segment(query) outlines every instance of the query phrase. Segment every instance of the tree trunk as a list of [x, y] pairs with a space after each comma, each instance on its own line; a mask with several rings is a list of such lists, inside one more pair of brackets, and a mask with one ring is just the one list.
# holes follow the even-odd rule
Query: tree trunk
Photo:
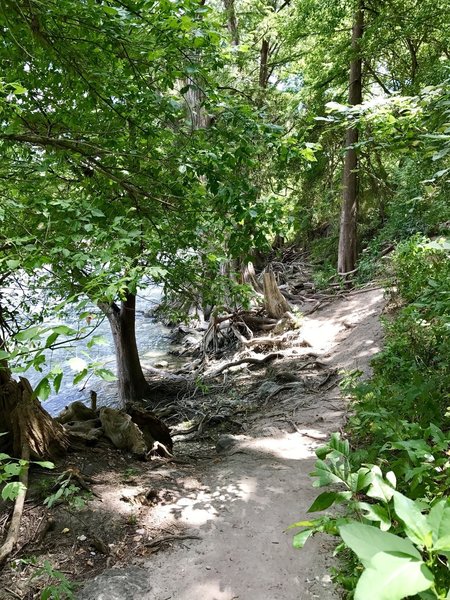
[[281, 293], [279, 289], [273, 272], [269, 271], [264, 273], [263, 277], [264, 297], [266, 310], [269, 316], [276, 319], [280, 319], [286, 312], [290, 312], [291, 308], [288, 302]]
[[[357, 236], [358, 190], [358, 159], [355, 145], [358, 141], [358, 131], [356, 127], [349, 127], [346, 132], [345, 141], [345, 151], [343, 181], [343, 194], [341, 210], [339, 246], [338, 251], [338, 273], [343, 274], [349, 273], [355, 269], [357, 256]], [[353, 56], [350, 66], [349, 91], [349, 105], [354, 106], [360, 104], [362, 100], [362, 61], [360, 51], [360, 42], [363, 35], [364, 23], [363, 1], [360, 0], [354, 19], [352, 35], [352, 50]]]
[[232, 43], [235, 47], [239, 45], [239, 33], [236, 15], [235, 6], [234, 0], [224, 0], [224, 4], [226, 12], [227, 20], [227, 26], [232, 39]]
[[261, 89], [265, 89], [267, 87], [269, 75], [268, 72], [269, 46], [269, 42], [265, 37], [262, 41], [260, 52], [259, 78], [259, 85]]
[[136, 295], [128, 293], [119, 306], [115, 303], [109, 304], [99, 304], [100, 309], [104, 312], [108, 319], [112, 332], [115, 348], [117, 368], [119, 402], [123, 408], [129, 402], [138, 402], [144, 398], [150, 398], [150, 387], [144, 376], [140, 362], [136, 340], [135, 327]]
[[0, 433], [7, 433], [5, 441], [1, 438], [3, 448], [16, 457], [21, 457], [24, 446], [28, 448], [31, 459], [54, 458], [64, 453], [69, 445], [68, 437], [61, 425], [55, 421], [45, 410], [33, 393], [32, 387], [27, 379], [21, 377], [19, 383], [13, 379], [5, 361], [0, 361]]

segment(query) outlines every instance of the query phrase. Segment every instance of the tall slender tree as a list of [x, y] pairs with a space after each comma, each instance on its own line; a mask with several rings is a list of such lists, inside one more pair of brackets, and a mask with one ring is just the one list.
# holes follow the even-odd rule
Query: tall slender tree
[[[341, 210], [338, 255], [338, 273], [344, 275], [353, 271], [356, 267], [357, 251], [358, 185], [359, 181], [358, 168], [358, 156], [356, 146], [359, 136], [357, 127], [350, 124], [345, 135], [345, 150], [343, 176], [343, 192]], [[360, 48], [364, 30], [364, 7], [363, 0], [359, 0], [354, 17], [351, 42], [352, 52], [350, 67], [348, 103], [351, 107], [362, 103], [362, 60]]]

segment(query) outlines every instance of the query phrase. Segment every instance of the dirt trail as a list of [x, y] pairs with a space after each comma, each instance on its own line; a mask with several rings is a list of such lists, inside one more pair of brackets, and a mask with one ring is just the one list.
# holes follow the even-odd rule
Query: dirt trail
[[[328, 574], [330, 542], [317, 538], [310, 540], [302, 552], [291, 547], [292, 534], [284, 531], [288, 525], [307, 516], [306, 511], [316, 495], [308, 475], [314, 464], [314, 448], [331, 432], [342, 426], [346, 407], [337, 386], [323, 385], [321, 391], [279, 395], [249, 421], [244, 435], [228, 437], [216, 453], [192, 470], [181, 465], [160, 476], [177, 480], [178, 491], [153, 507], [148, 526], [202, 537], [175, 541], [169, 550], [135, 560], [135, 565], [146, 570], [151, 591], [137, 590], [133, 598], [145, 600], [286, 600], [315, 598], [329, 600], [337, 597]], [[378, 317], [383, 306], [383, 292], [378, 289], [348, 296], [306, 318], [301, 332], [313, 347], [307, 351], [316, 352], [328, 368], [359, 369], [367, 373], [370, 359], [380, 349], [381, 331]]]

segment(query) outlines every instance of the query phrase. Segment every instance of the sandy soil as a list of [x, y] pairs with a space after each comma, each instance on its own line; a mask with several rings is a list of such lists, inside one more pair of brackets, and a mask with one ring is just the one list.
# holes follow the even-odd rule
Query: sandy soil
[[[309, 541], [302, 552], [291, 547], [292, 533], [284, 531], [291, 523], [307, 517], [306, 510], [317, 494], [308, 475], [314, 464], [314, 449], [330, 432], [338, 430], [343, 424], [345, 416], [345, 402], [336, 386], [324, 385], [321, 391], [279, 395], [249, 421], [244, 435], [236, 436], [211, 460], [205, 462], [200, 473], [198, 467], [191, 476], [180, 468], [178, 482], [185, 490], [172, 501], [155, 507], [145, 527], [159, 522], [160, 526], [202, 537], [198, 540], [179, 540], [170, 550], [137, 560], [136, 564], [147, 569], [151, 592], [138, 596], [144, 600], [284, 600], [317, 598], [323, 600], [337, 598], [328, 572], [331, 541], [317, 538]], [[359, 369], [368, 374], [370, 358], [380, 349], [381, 331], [378, 318], [383, 306], [383, 292], [378, 289], [348, 296], [306, 318], [301, 332], [313, 347], [306, 350], [318, 353], [328, 368]]]

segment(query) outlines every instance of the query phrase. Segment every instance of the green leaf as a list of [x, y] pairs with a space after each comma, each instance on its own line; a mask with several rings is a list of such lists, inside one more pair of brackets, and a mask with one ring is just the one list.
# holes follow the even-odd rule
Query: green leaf
[[2, 350], [0, 350], [0, 360], [8, 359], [10, 357], [10, 353], [6, 351]]
[[373, 476], [372, 482], [370, 487], [367, 492], [367, 496], [380, 500], [386, 503], [390, 501], [393, 495], [395, 490], [387, 483], [383, 480], [381, 475], [379, 475], [375, 472]]
[[431, 587], [434, 581], [433, 575], [422, 560], [416, 560], [410, 556], [406, 556], [392, 552], [378, 552], [373, 558], [369, 566], [363, 573], [356, 586], [354, 600], [400, 600], [406, 597], [414, 595]]
[[433, 550], [434, 550], [440, 553], [443, 552], [449, 552], [450, 550], [450, 533], [446, 535], [437, 540], [435, 544], [433, 546]]
[[349, 486], [352, 492], [356, 493], [366, 488], [371, 484], [372, 480], [372, 475], [370, 471], [367, 467], [361, 467], [357, 473], [351, 473], [348, 479]]
[[63, 373], [62, 372], [56, 374], [53, 379], [53, 386], [56, 393], [58, 393], [60, 389], [63, 376]]
[[450, 499], [440, 501], [432, 507], [427, 518], [427, 522], [431, 529], [434, 542], [450, 533]]
[[342, 502], [351, 498], [351, 492], [324, 492], [318, 496], [310, 507], [307, 512], [315, 512], [322, 511], [328, 508], [335, 503]]
[[62, 335], [72, 336], [77, 334], [77, 330], [65, 325], [60, 325], [52, 328], [53, 332]]
[[371, 504], [363, 502], [359, 502], [358, 506], [364, 513], [364, 517], [369, 520], [380, 523], [380, 528], [383, 532], [389, 530], [391, 526], [391, 521], [388, 512], [384, 507], [377, 504]]
[[422, 514], [416, 503], [399, 492], [394, 492], [394, 505], [396, 514], [403, 522], [405, 526], [405, 531], [409, 538], [416, 544], [423, 545], [428, 548], [432, 546], [432, 535], [431, 528], [427, 521], [426, 517]]
[[117, 379], [116, 375], [111, 371], [107, 369], [103, 368], [101, 368], [95, 370], [95, 374], [104, 380], [109, 382], [116, 381]]
[[16, 269], [20, 264], [20, 260], [16, 260], [10, 259], [6, 261], [6, 263], [7, 267], [12, 270]]
[[298, 549], [303, 548], [306, 542], [309, 538], [314, 533], [314, 529], [305, 529], [305, 530], [295, 535], [293, 539], [293, 547]]
[[51, 389], [49, 381], [47, 377], [44, 377], [38, 384], [35, 389], [35, 393], [38, 398], [42, 401], [46, 401], [50, 395], [51, 391]]
[[318, 459], [315, 464], [315, 470], [311, 474], [312, 477], [315, 477], [319, 480], [313, 484], [316, 487], [320, 487], [331, 484], [336, 483], [342, 483], [342, 477], [336, 475], [331, 469], [329, 465], [322, 460]]
[[86, 368], [85, 368], [76, 375], [73, 379], [73, 384], [75, 385], [77, 384], [85, 378], [88, 373], [88, 369]]
[[19, 341], [25, 341], [30, 340], [39, 336], [41, 332], [41, 327], [39, 326], [33, 326], [21, 331], [20, 331], [16, 334], [15, 335], [15, 339]]
[[315, 512], [324, 510], [332, 505], [335, 501], [338, 495], [336, 492], [324, 492], [318, 496], [314, 501], [307, 511], [308, 512]]
[[14, 95], [21, 95], [27, 92], [27, 89], [19, 84], [15, 83], [14, 85], [13, 83], [14, 89]]
[[421, 556], [419, 552], [413, 544], [408, 540], [387, 532], [381, 531], [377, 528], [372, 526], [355, 522], [339, 527], [339, 533], [345, 543], [358, 557], [363, 565], [367, 566], [375, 555], [380, 552], [398, 552], [420, 560]]
[[54, 332], [50, 334], [47, 338], [45, 343], [45, 347], [48, 348], [55, 342], [59, 335], [58, 333], [54, 331]]
[[105, 13], [109, 15], [114, 16], [118, 14], [118, 11], [112, 7], [105, 5], [103, 5], [102, 8]]
[[106, 339], [103, 335], [93, 335], [89, 340], [87, 344], [87, 346], [89, 349], [96, 345], [103, 346], [104, 346], [108, 345], [108, 341]]
[[38, 465], [42, 467], [43, 468], [50, 469], [54, 469], [55, 467], [54, 463], [47, 461], [33, 461], [33, 463]]
[[4, 472], [10, 477], [14, 477], [19, 475], [22, 469], [21, 465], [20, 464], [16, 462], [6, 464], [3, 468]]
[[26, 489], [24, 485], [20, 482], [10, 482], [6, 484], [2, 491], [2, 500], [15, 500], [20, 493]]

